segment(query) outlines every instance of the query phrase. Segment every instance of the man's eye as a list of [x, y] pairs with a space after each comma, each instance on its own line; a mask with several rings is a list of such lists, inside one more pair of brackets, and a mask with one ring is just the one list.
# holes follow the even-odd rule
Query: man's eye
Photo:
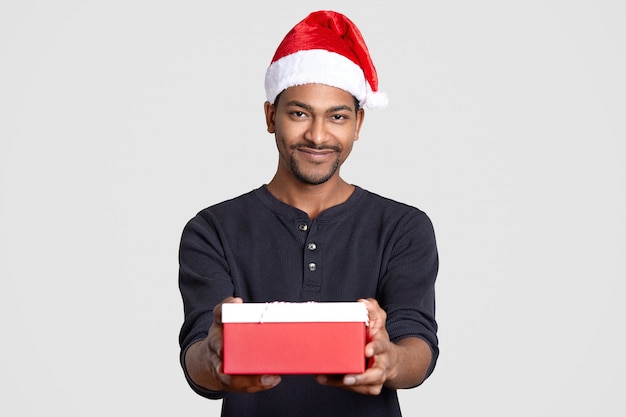
[[294, 111], [292, 114], [298, 118], [304, 117], [306, 115], [303, 112], [299, 111]]
[[333, 120], [337, 120], [337, 121], [346, 119], [346, 117], [345, 116], [340, 114], [335, 114], [337, 115], [333, 115], [332, 118]]

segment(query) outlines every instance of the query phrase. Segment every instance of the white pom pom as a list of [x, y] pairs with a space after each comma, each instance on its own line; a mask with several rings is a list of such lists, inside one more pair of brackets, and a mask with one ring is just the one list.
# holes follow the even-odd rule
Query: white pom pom
[[371, 109], [383, 109], [387, 107], [388, 103], [388, 97], [386, 93], [382, 92], [373, 92], [369, 90], [365, 100], [364, 107]]

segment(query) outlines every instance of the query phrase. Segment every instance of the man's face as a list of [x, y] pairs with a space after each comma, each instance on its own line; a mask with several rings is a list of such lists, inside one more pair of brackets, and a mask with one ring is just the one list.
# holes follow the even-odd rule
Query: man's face
[[351, 94], [341, 89], [320, 84], [307, 84], [288, 88], [283, 91], [276, 105], [266, 104], [265, 108], [268, 131], [275, 134], [279, 155], [279, 170], [286, 170], [303, 183], [314, 185], [322, 184], [337, 175], [340, 167], [351, 152], [353, 143], [357, 140], [364, 114], [363, 110], [356, 111], [354, 99]]

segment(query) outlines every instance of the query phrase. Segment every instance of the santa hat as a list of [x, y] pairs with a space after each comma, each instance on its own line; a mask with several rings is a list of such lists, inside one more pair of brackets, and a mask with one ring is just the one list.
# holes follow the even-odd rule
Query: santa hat
[[273, 104], [277, 96], [285, 89], [293, 86], [314, 83], [318, 83], [340, 88], [352, 94], [359, 102], [362, 107], [372, 108], [384, 108], [388, 102], [386, 94], [378, 91], [378, 76], [366, 45], [357, 26], [345, 16], [333, 11], [318, 11], [310, 14], [289, 31], [277, 49], [265, 76], [266, 99]]

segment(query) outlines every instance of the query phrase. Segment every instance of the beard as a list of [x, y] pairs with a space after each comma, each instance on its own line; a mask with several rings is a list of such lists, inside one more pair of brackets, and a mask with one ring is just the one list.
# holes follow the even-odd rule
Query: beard
[[[305, 172], [300, 168], [300, 164], [296, 159], [293, 154], [290, 157], [290, 166], [292, 174], [300, 181], [309, 185], [319, 185], [326, 182], [335, 175], [340, 165], [340, 159], [341, 149], [338, 147], [331, 147], [336, 153], [336, 158], [330, 167], [326, 172], [318, 173], [311, 173]], [[302, 147], [308, 147], [306, 146], [295, 146], [291, 149], [296, 149]], [[319, 150], [325, 148], [313, 148]]]

